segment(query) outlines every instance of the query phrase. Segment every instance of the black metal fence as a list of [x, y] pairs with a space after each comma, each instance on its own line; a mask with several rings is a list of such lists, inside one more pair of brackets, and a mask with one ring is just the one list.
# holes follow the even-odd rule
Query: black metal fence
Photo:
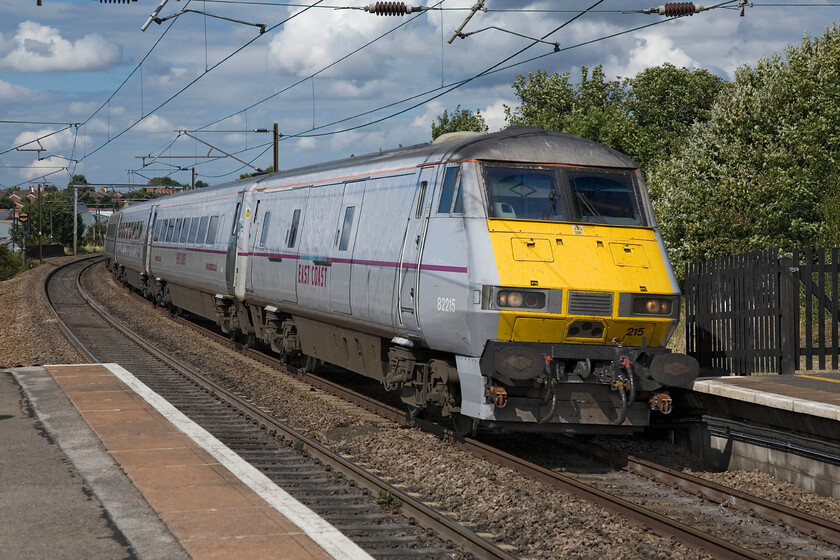
[[686, 321], [686, 352], [698, 359], [702, 368], [723, 373], [745, 374], [767, 372], [791, 374], [798, 370], [837, 369], [840, 355], [840, 312], [838, 296], [840, 281], [840, 262], [838, 248], [794, 250], [790, 256], [779, 256], [778, 250], [766, 250], [687, 264], [685, 279]]

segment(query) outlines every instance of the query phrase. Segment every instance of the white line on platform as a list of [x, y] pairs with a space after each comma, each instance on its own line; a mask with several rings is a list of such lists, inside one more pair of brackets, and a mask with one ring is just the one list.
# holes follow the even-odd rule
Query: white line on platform
[[373, 560], [370, 556], [334, 527], [282, 489], [263, 474], [236, 454], [211, 434], [194, 422], [139, 380], [132, 374], [117, 364], [101, 364], [113, 373], [175, 426], [210, 454], [239, 479], [279, 512], [291, 521], [335, 559], [344, 560]]

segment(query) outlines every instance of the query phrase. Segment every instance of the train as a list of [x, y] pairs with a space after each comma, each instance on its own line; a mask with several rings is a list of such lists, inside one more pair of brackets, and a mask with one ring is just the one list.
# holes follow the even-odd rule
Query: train
[[689, 385], [700, 371], [694, 358], [667, 349], [680, 317], [680, 291], [659, 232], [643, 175], [634, 160], [604, 145], [574, 135], [521, 126], [492, 133], [448, 133], [429, 143], [246, 178], [231, 183], [186, 191], [129, 206], [114, 214], [108, 223], [104, 251], [107, 269], [120, 281], [160, 305], [213, 320], [222, 332], [246, 345], [260, 345], [309, 372], [325, 362], [379, 381], [388, 391], [396, 391], [410, 416], [419, 417], [431, 410], [450, 419], [457, 435], [473, 434], [479, 429], [500, 432], [557, 432], [576, 435], [629, 434], [649, 426], [652, 411], [668, 414], [674, 405], [668, 389]]

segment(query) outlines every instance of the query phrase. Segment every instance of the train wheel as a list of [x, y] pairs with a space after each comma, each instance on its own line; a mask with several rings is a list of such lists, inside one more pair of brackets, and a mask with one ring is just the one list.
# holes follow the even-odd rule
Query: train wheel
[[456, 437], [460, 438], [469, 437], [473, 437], [477, 432], [479, 421], [478, 419], [473, 418], [457, 413], [452, 414], [453, 428]]
[[427, 415], [429, 409], [425, 406], [407, 405], [407, 414], [408, 418], [413, 419], [424, 419]]
[[317, 364], [317, 358], [303, 354], [301, 358], [302, 363], [301, 370], [304, 373], [313, 373]]

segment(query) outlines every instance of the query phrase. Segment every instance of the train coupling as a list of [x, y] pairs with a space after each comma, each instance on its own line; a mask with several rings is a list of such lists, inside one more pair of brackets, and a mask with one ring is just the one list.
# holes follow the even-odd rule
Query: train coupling
[[507, 392], [504, 388], [495, 386], [488, 386], [485, 391], [485, 397], [489, 403], [493, 403], [497, 408], [504, 408], [507, 404]]
[[673, 403], [672, 399], [668, 393], [662, 392], [653, 394], [650, 398], [650, 404], [651, 410], [657, 410], [665, 415], [670, 414], [673, 408]]

